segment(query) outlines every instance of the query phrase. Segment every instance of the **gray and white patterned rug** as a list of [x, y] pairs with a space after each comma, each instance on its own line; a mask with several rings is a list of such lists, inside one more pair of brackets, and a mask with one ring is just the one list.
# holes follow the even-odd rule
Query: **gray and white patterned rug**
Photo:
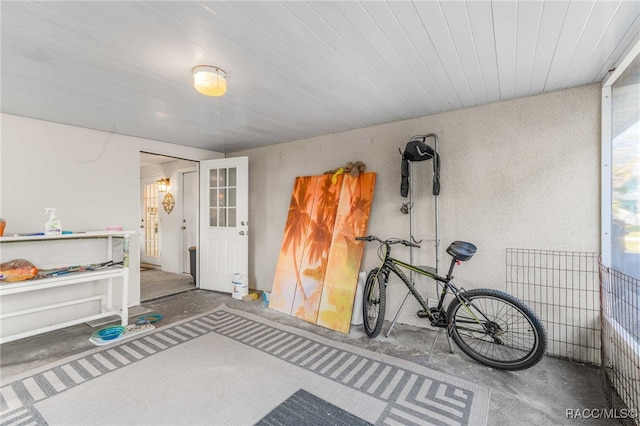
[[275, 323], [263, 318], [222, 306], [211, 312], [159, 328], [134, 339], [99, 348], [19, 376], [0, 387], [0, 425], [139, 425], [296, 424], [302, 410], [308, 424], [449, 425], [485, 425], [487, 420], [490, 393], [488, 388], [403, 360], [330, 340], [305, 331]]

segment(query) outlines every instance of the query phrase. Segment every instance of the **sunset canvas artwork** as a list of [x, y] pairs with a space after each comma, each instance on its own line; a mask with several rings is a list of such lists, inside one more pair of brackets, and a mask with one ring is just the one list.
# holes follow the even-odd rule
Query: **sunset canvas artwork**
[[270, 308], [343, 333], [349, 333], [354, 298], [363, 250], [363, 243], [354, 237], [366, 235], [376, 177], [375, 173], [365, 173], [355, 177], [348, 175], [328, 175], [297, 177], [295, 182], [269, 304]]

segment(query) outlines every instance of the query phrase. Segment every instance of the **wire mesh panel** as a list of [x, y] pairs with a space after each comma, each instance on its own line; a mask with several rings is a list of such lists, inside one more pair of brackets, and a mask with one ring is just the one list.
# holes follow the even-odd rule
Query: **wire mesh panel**
[[547, 332], [548, 343], [547, 354], [587, 363], [600, 364], [601, 336], [599, 282], [599, 257], [597, 253], [554, 251], [527, 249], [506, 249], [506, 265], [507, 291], [527, 304], [538, 316], [543, 323]]
[[640, 408], [640, 280], [634, 278], [600, 264], [601, 282], [602, 312], [602, 340], [603, 368], [608, 379], [628, 409], [633, 410], [637, 413]]

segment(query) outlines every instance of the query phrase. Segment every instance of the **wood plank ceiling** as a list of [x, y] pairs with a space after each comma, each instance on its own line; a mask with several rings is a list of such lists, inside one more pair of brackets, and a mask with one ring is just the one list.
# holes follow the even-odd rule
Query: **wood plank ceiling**
[[[1, 5], [1, 112], [224, 152], [228, 152], [331, 133], [600, 82], [637, 35], [640, 27], [640, 2], [635, 0], [613, 1], [443, 1], [341, 2], [156, 2], [152, 1], [82, 2], [37, 2], [3, 1]], [[193, 90], [191, 69], [200, 63], [223, 67], [228, 73], [228, 93], [220, 98], [203, 97]]]

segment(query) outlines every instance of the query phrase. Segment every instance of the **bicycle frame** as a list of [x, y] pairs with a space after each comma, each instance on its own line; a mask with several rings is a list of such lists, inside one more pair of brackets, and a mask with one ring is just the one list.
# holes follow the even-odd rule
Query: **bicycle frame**
[[429, 271], [425, 270], [392, 257], [387, 252], [380, 269], [385, 275], [385, 286], [388, 281], [389, 270], [397, 275], [422, 307], [426, 317], [433, 321], [438, 320], [433, 315], [432, 310], [400, 267], [407, 269], [418, 274], [435, 280], [439, 282], [443, 283], [443, 287], [438, 298], [438, 305], [436, 309], [442, 313], [444, 306], [444, 300], [449, 290], [455, 297], [459, 297], [460, 291], [452, 282], [452, 271], [456, 260], [452, 260], [449, 272], [445, 278]]
[[[458, 289], [453, 282], [453, 270], [455, 266], [461, 262], [455, 258], [452, 258], [447, 275], [443, 277], [429, 271], [410, 264], [395, 258], [391, 257], [391, 242], [381, 240], [376, 237], [360, 237], [356, 239], [366, 240], [370, 241], [374, 239], [380, 242], [385, 248], [384, 257], [380, 256], [382, 263], [379, 270], [384, 274], [385, 287], [388, 283], [389, 271], [391, 271], [398, 276], [418, 302], [423, 309], [417, 313], [420, 318], [428, 317], [433, 326], [442, 327], [448, 327], [444, 306], [444, 301], [446, 296], [449, 291], [458, 299], [475, 322], [482, 325], [486, 330], [486, 327], [478, 317], [468, 306], [473, 306], [480, 313], [484, 320], [488, 321], [485, 314], [462, 296], [464, 289]], [[400, 268], [401, 267], [443, 283], [443, 287], [438, 298], [438, 305], [434, 308], [430, 308], [409, 279]], [[395, 241], [395, 243], [401, 242], [405, 245], [414, 244], [406, 241]], [[435, 318], [434, 313], [438, 314], [439, 318]]]

